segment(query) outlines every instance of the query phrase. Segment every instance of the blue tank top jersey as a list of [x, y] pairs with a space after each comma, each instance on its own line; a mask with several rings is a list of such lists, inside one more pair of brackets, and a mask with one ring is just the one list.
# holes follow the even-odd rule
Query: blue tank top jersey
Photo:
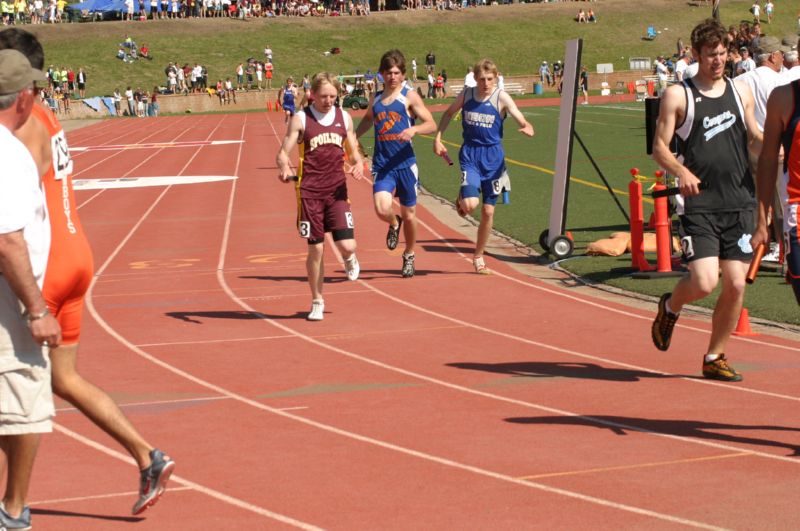
[[389, 167], [398, 169], [411, 167], [416, 161], [411, 142], [405, 142], [398, 139], [398, 133], [412, 126], [413, 122], [406, 109], [406, 95], [409, 91], [408, 87], [404, 86], [394, 101], [387, 105], [382, 100], [383, 92], [378, 92], [373, 103], [373, 118], [375, 137], [375, 148], [373, 156], [373, 171], [377, 173]]
[[503, 137], [503, 122], [505, 117], [498, 111], [499, 103], [500, 89], [496, 89], [486, 101], [479, 101], [475, 99], [477, 89], [473, 87], [467, 90], [462, 108], [462, 136], [465, 145], [478, 146], [500, 145]]
[[294, 94], [291, 90], [286, 89], [284, 90], [283, 99], [283, 105], [286, 106], [293, 106], [295, 105], [295, 101]]

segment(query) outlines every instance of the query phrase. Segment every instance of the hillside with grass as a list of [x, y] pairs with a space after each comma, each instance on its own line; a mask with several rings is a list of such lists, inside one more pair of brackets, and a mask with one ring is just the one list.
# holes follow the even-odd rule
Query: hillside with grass
[[[323, 70], [348, 73], [376, 68], [381, 54], [389, 48], [401, 48], [409, 61], [416, 56], [422, 73], [425, 56], [429, 50], [436, 54], [437, 69], [445, 68], [451, 78], [458, 78], [480, 57], [491, 57], [506, 75], [534, 74], [542, 60], [552, 61], [562, 56], [564, 41], [579, 37], [584, 39], [584, 61], [592, 71], [597, 63], [613, 63], [615, 70], [629, 70], [629, 58], [674, 54], [679, 37], [688, 43], [690, 30], [698, 21], [710, 15], [710, 2], [659, 0], [601, 0], [594, 3], [564, 2], [489, 6], [455, 12], [409, 11], [378, 13], [368, 17], [291, 18], [238, 20], [224, 19], [149, 20], [142, 22], [105, 22], [28, 26], [44, 43], [47, 65], [83, 66], [88, 74], [87, 95], [108, 95], [117, 87], [138, 86], [147, 89], [164, 83], [164, 67], [171, 62], [207, 65], [210, 81], [235, 75], [235, 66], [251, 57], [262, 58], [265, 45], [269, 44], [274, 51], [277, 80]], [[147, 43], [155, 60], [125, 63], [115, 58], [117, 47], [129, 35], [140, 45]], [[765, 33], [779, 36], [796, 31], [795, 12], [782, 12], [789, 6], [779, 5], [772, 25], [763, 24]], [[722, 21], [727, 25], [749, 19], [750, 0], [723, 0]], [[579, 24], [573, 20], [579, 8], [591, 5], [600, 20], [595, 24]], [[661, 32], [652, 42], [643, 39], [649, 24]], [[342, 51], [337, 55], [324, 55], [335, 46]]]

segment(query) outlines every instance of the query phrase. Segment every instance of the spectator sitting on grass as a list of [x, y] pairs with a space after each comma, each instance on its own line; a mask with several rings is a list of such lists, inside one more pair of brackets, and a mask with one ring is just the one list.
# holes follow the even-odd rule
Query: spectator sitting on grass
[[585, 23], [587, 22], [586, 15], [583, 9], [580, 9], [575, 19], [577, 22], [581, 23]]
[[589, 9], [587, 15], [587, 22], [597, 23], [597, 19], [592, 9]]
[[146, 44], [142, 43], [144, 44], [139, 48], [139, 53], [141, 57], [152, 61], [152, 57], [149, 53], [149, 48]]

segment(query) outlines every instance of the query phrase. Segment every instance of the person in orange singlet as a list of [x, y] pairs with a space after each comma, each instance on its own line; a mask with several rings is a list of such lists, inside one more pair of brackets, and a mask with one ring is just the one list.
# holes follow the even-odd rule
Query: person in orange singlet
[[[139, 514], [155, 503], [164, 492], [165, 486], [174, 469], [174, 461], [146, 442], [107, 393], [86, 380], [77, 372], [76, 363], [84, 298], [93, 278], [93, 258], [89, 244], [78, 218], [72, 182], [72, 163], [64, 131], [54, 114], [42, 104], [34, 105], [31, 116], [15, 134], [30, 151], [37, 165], [45, 194], [51, 227], [51, 244], [43, 289], [44, 298], [51, 313], [55, 315], [62, 329], [62, 342], [50, 350], [53, 392], [76, 407], [98, 426], [120, 443], [138, 463], [140, 471], [139, 497], [133, 508], [133, 514]], [[23, 30], [12, 28], [0, 32], [0, 49], [15, 49], [26, 55], [34, 68], [42, 69], [44, 63], [43, 50], [35, 36]]]

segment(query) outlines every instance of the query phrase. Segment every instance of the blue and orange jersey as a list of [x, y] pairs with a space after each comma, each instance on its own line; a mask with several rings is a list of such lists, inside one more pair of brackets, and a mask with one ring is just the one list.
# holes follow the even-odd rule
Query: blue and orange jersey
[[386, 104], [383, 100], [383, 92], [378, 92], [373, 103], [373, 118], [375, 137], [375, 148], [373, 156], [373, 172], [379, 172], [386, 168], [398, 169], [410, 167], [417, 163], [411, 142], [399, 140], [399, 133], [413, 125], [412, 120], [407, 111], [407, 95], [410, 89], [404, 85], [392, 103]]

